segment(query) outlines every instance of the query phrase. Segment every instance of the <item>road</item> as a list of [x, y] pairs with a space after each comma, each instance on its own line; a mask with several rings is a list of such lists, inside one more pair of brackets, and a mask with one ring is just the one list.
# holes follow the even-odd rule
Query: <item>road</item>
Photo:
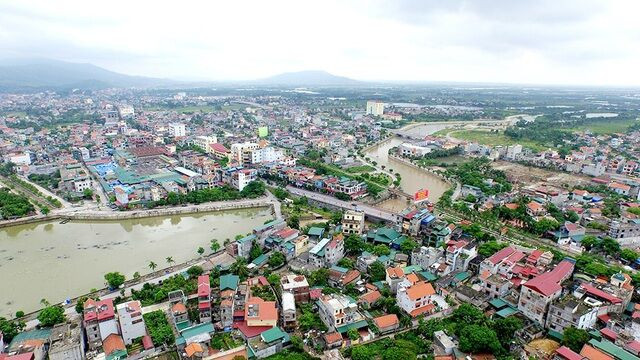
[[339, 207], [346, 210], [355, 210], [363, 211], [368, 216], [386, 221], [395, 223], [397, 219], [395, 213], [368, 205], [356, 201], [350, 202], [342, 201], [332, 196], [318, 193], [294, 187], [290, 185], [286, 189], [291, 193], [298, 196], [304, 196], [309, 199], [333, 206]]

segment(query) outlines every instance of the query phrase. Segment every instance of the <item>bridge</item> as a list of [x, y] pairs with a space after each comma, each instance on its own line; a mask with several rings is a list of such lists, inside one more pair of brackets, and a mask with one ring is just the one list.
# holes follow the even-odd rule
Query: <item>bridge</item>
[[332, 196], [302, 189], [289, 185], [286, 189], [293, 195], [306, 197], [310, 202], [318, 204], [325, 207], [341, 210], [356, 210], [364, 212], [366, 217], [375, 221], [383, 221], [391, 223], [397, 223], [397, 215], [389, 210], [382, 209], [356, 201], [349, 202], [340, 200]]

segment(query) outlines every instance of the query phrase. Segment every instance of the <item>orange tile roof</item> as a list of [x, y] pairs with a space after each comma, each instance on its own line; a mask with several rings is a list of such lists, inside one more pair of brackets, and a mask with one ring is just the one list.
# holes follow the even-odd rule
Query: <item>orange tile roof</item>
[[275, 301], [265, 301], [258, 297], [252, 297], [246, 302], [245, 307], [245, 319], [250, 319], [249, 312], [249, 305], [256, 305], [259, 307], [257, 319], [267, 321], [270, 320], [278, 320], [278, 314]]
[[118, 350], [126, 350], [126, 348], [123, 340], [121, 336], [117, 334], [110, 334], [103, 342], [103, 349], [105, 354], [109, 355]]
[[580, 352], [580, 355], [590, 360], [614, 360], [614, 358], [604, 353], [599, 350], [592, 347], [586, 344], [585, 344]]
[[361, 296], [360, 295], [360, 300], [365, 301], [370, 304], [374, 303], [376, 301], [382, 297], [381, 293], [377, 290], [373, 291], [371, 291], [366, 293]]
[[183, 313], [187, 312], [187, 309], [185, 305], [181, 303], [177, 303], [172, 306], [172, 312], [175, 313]]
[[407, 289], [407, 294], [410, 300], [415, 300], [427, 296], [435, 294], [435, 291], [431, 284], [427, 282], [421, 282], [415, 284]]
[[411, 311], [410, 315], [415, 318], [416, 317], [422, 314], [429, 313], [430, 313], [435, 309], [435, 305], [433, 304], [428, 304], [424, 306]]
[[392, 278], [400, 278], [404, 276], [404, 273], [402, 269], [398, 267], [394, 268], [387, 268], [387, 274]]
[[197, 353], [199, 353], [203, 352], [203, 350], [202, 346], [198, 343], [193, 342], [187, 346], [186, 345], [185, 351], [188, 357], [190, 357]]
[[399, 320], [396, 314], [387, 314], [389, 315], [385, 315], [374, 318], [373, 320], [376, 325], [379, 329], [389, 327], [394, 325], [399, 324]]

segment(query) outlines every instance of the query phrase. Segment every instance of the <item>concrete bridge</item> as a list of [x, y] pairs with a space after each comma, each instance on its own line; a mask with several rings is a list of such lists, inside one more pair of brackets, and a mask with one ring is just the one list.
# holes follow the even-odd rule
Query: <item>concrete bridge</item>
[[287, 186], [287, 191], [297, 196], [305, 196], [310, 202], [315, 203], [323, 207], [339, 210], [356, 210], [364, 212], [367, 218], [373, 221], [382, 221], [390, 223], [397, 223], [397, 215], [393, 212], [356, 201], [349, 202], [340, 200], [332, 196], [302, 189], [291, 186]]

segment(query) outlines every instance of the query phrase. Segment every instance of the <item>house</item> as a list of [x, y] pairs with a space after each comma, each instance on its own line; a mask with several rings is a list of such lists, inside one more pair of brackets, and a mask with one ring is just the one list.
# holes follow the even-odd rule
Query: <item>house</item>
[[339, 234], [330, 238], [323, 239], [309, 251], [309, 262], [318, 267], [329, 267], [335, 264], [344, 257], [344, 246], [343, 235]]
[[278, 312], [275, 301], [266, 301], [258, 297], [252, 297], [245, 303], [244, 318], [247, 326], [252, 327], [273, 327], [277, 325], [278, 317]]
[[211, 291], [210, 284], [209, 275], [202, 275], [197, 278], [198, 286], [198, 291], [197, 289], [198, 299], [199, 321], [202, 323], [211, 322]]
[[397, 292], [398, 286], [405, 276], [404, 272], [402, 268], [396, 267], [386, 268], [386, 276], [385, 280], [391, 291], [394, 295]]
[[329, 332], [323, 336], [323, 341], [325, 345], [325, 349], [332, 349], [337, 348], [342, 346], [343, 342], [343, 337], [340, 333], [336, 332]]
[[624, 195], [625, 196], [629, 195], [631, 188], [629, 185], [624, 184], [616, 182], [613, 182], [608, 185], [609, 189], [610, 189], [620, 195]]
[[518, 304], [518, 308], [525, 316], [542, 326], [545, 324], [545, 319], [549, 304], [561, 295], [562, 291], [561, 283], [570, 277], [575, 266], [575, 261], [571, 259], [564, 259], [552, 270], [537, 276], [532, 279], [525, 282], [521, 288]]
[[533, 217], [543, 216], [546, 212], [546, 211], [543, 205], [537, 202], [533, 201], [530, 201], [526, 206], [526, 210], [527, 214]]
[[373, 321], [376, 326], [381, 334], [391, 333], [399, 328], [399, 320], [396, 314], [387, 314], [374, 318]]
[[103, 341], [111, 334], [119, 334], [119, 328], [116, 320], [115, 311], [112, 299], [107, 299], [100, 301], [96, 301], [92, 299], [88, 299], [84, 304], [83, 319], [89, 349], [94, 350], [102, 346]]
[[330, 268], [329, 273], [329, 284], [332, 286], [342, 288], [350, 284], [354, 284], [360, 280], [361, 276], [360, 271], [353, 269], [348, 269], [335, 265]]
[[397, 248], [404, 241], [405, 237], [395, 230], [391, 228], [387, 227], [381, 227], [381, 228], [374, 230], [369, 231], [367, 234], [367, 241], [373, 242], [377, 244], [384, 244], [390, 246], [397, 244]]
[[113, 333], [104, 339], [102, 347], [107, 360], [117, 360], [126, 359], [128, 355], [124, 341], [120, 335]]
[[223, 328], [230, 327], [233, 323], [233, 319], [236, 295], [238, 289], [239, 277], [232, 274], [228, 274], [220, 277], [220, 284], [219, 288], [220, 292], [220, 317]]
[[444, 252], [441, 248], [431, 247], [427, 247], [423, 246], [413, 250], [411, 254], [411, 264], [420, 266], [424, 269], [428, 269], [434, 264], [442, 257], [444, 256]]
[[381, 291], [375, 290], [374, 291], [370, 291], [360, 296], [358, 300], [358, 304], [363, 308], [367, 309], [369, 308], [379, 300], [382, 296], [380, 292]]
[[291, 292], [294, 296], [295, 302], [306, 303], [309, 301], [309, 283], [304, 275], [288, 274], [281, 277], [280, 282], [283, 292]]
[[247, 342], [249, 349], [249, 357], [259, 359], [268, 357], [282, 351], [285, 346], [290, 342], [290, 338], [288, 334], [278, 327], [274, 327], [261, 333], [259, 337], [255, 337]]
[[371, 265], [379, 258], [375, 255], [367, 251], [363, 251], [360, 256], [356, 259], [356, 268], [362, 273], [366, 273]]
[[146, 335], [146, 328], [142, 314], [140, 301], [129, 301], [129, 302], [118, 304], [117, 309], [118, 319], [120, 326], [122, 337], [125, 345], [131, 345], [133, 341]]
[[296, 317], [296, 313], [295, 298], [292, 292], [286, 291], [282, 293], [282, 321], [284, 328], [289, 329], [294, 329], [297, 324]]
[[362, 314], [358, 311], [356, 303], [347, 296], [340, 294], [335, 294], [331, 295], [324, 295], [317, 301], [318, 311], [320, 318], [330, 331], [335, 331], [341, 334], [345, 333], [350, 329], [358, 329], [367, 327], [368, 325]]
[[578, 224], [566, 221], [561, 227], [558, 231], [554, 232], [554, 236], [558, 244], [565, 245], [570, 243], [579, 244], [582, 240], [584, 238], [586, 229], [582, 226]]
[[172, 305], [171, 309], [171, 313], [174, 323], [177, 328], [184, 328], [190, 326], [188, 311], [186, 307], [181, 301]]
[[310, 227], [307, 233], [309, 239], [312, 243], [316, 243], [321, 240], [324, 233], [325, 229], [320, 227]]
[[364, 230], [364, 225], [365, 215], [363, 211], [348, 210], [344, 212], [342, 219], [342, 230], [343, 234], [348, 235], [352, 234], [361, 235]]
[[432, 296], [435, 295], [435, 291], [433, 287], [430, 283], [422, 281], [418, 281], [408, 286], [399, 286], [396, 299], [397, 305], [413, 318], [415, 318], [423, 314], [427, 315], [433, 313], [435, 309], [435, 305], [432, 300]]

